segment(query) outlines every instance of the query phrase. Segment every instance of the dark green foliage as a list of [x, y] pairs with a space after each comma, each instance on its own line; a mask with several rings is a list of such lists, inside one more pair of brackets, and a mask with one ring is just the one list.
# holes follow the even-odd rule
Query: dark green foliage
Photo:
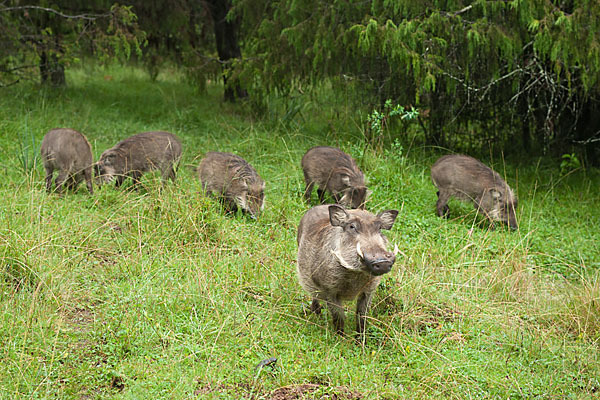
[[0, 7], [0, 34], [5, 52], [0, 57], [0, 81], [4, 86], [39, 73], [42, 80], [57, 85], [64, 84], [64, 68], [84, 54], [107, 59], [126, 58], [147, 43], [143, 59], [153, 81], [167, 62], [183, 66], [191, 82], [202, 90], [208, 78], [225, 80], [226, 99], [244, 97], [248, 89], [253, 96], [248, 105], [258, 113], [268, 110], [268, 94], [276, 92], [295, 102], [298, 94], [326, 83], [342, 90], [348, 101], [361, 112], [382, 111], [386, 100], [420, 109], [419, 130], [426, 142], [470, 153], [494, 151], [565, 154], [578, 153], [584, 165], [600, 162], [600, 21], [600, 4], [592, 0], [437, 1], [377, 0], [362, 2], [317, 2], [306, 0], [280, 0], [148, 1], [134, 0], [111, 6], [109, 1], [77, 2], [65, 0], [33, 6], [16, 3]]
[[[138, 17], [140, 29], [145, 32], [147, 41], [143, 53], [142, 60], [150, 76], [151, 80], [155, 81], [162, 68], [173, 63], [186, 68], [196, 84], [203, 87], [206, 76], [218, 69], [218, 63], [200, 57], [210, 55], [211, 49], [214, 49], [214, 41], [210, 16], [203, 2], [187, 0], [168, 1], [158, 0], [147, 1], [141, 0], [132, 0], [127, 2]], [[204, 68], [198, 68], [204, 64]]]
[[38, 75], [41, 82], [57, 86], [65, 85], [65, 66], [78, 62], [82, 55], [92, 55], [104, 61], [128, 59], [133, 52], [139, 52], [144, 40], [144, 36], [137, 26], [137, 18], [129, 6], [124, 6], [105, 0], [96, 0], [83, 2], [68, 0], [53, 2], [3, 2], [0, 6], [0, 36], [3, 50], [0, 54], [0, 87], [17, 83], [21, 80], [35, 79]]
[[[382, 105], [388, 98], [399, 104], [412, 104], [426, 111], [421, 120], [427, 142], [464, 150], [501, 149], [511, 151], [517, 149], [564, 152], [566, 146], [582, 146], [591, 161], [598, 161], [597, 137], [600, 126], [598, 115], [600, 87], [600, 3], [593, 1], [558, 2], [546, 0], [418, 2], [407, 0], [360, 2], [316, 2], [305, 0], [282, 0], [256, 5], [255, 1], [239, 0], [236, 11], [243, 16], [251, 34], [246, 43], [248, 62], [242, 66], [252, 85], [261, 90], [287, 92], [303, 83], [314, 83], [327, 79], [352, 89], [367, 109]], [[251, 10], [262, 10], [263, 14], [254, 14]]]

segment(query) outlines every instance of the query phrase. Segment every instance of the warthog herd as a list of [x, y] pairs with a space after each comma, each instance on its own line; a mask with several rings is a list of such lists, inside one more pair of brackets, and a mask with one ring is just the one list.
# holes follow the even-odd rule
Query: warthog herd
[[[388, 242], [381, 230], [391, 230], [398, 214], [397, 210], [385, 210], [376, 215], [365, 210], [368, 193], [363, 173], [351, 156], [334, 147], [320, 146], [308, 149], [301, 161], [305, 182], [304, 198], [309, 204], [315, 184], [320, 204], [324, 203], [327, 191], [337, 204], [319, 205], [309, 209], [300, 220], [297, 235], [298, 248], [297, 273], [300, 284], [312, 296], [311, 311], [321, 313], [321, 302], [325, 302], [332, 316], [334, 326], [337, 333], [343, 333], [345, 317], [342, 302], [356, 299], [356, 329], [359, 335], [364, 333], [368, 307], [382, 276], [390, 271], [396, 259], [397, 246], [392, 253], [388, 249]], [[41, 144], [41, 153], [46, 175], [46, 190], [51, 193], [54, 170], [58, 170], [54, 190], [60, 193], [67, 189], [76, 189], [79, 183], [85, 179], [89, 193], [93, 195], [92, 168], [98, 185], [113, 181], [118, 188], [128, 176], [132, 179], [134, 188], [139, 187], [142, 174], [154, 170], [160, 170], [163, 185], [170, 179], [175, 182], [175, 170], [181, 156], [182, 148], [180, 140], [172, 133], [161, 131], [139, 133], [121, 141], [111, 148], [103, 152], [98, 162], [94, 163], [90, 144], [84, 135], [72, 129], [53, 129], [46, 134]], [[503, 222], [513, 229], [517, 228], [516, 214], [517, 199], [513, 191], [498, 173], [472, 157], [461, 155], [447, 155], [438, 159], [431, 168], [431, 179], [438, 190], [436, 207], [438, 216], [447, 218], [449, 214], [448, 200], [452, 197], [471, 202], [492, 223]], [[234, 212], [238, 209], [256, 219], [263, 209], [265, 182], [247, 161], [235, 154], [218, 152], [207, 152], [196, 170], [204, 192], [220, 199], [229, 211]]]

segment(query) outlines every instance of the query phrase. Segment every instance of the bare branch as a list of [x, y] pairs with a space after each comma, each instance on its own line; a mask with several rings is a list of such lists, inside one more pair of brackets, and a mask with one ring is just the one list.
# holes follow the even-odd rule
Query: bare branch
[[14, 71], [23, 70], [21, 69], [36, 68], [40, 66], [35, 64], [31, 64], [29, 65], [23, 65], [16, 67], [8, 69], [6, 69], [0, 68], [0, 72], [7, 73], [11, 73]]
[[473, 87], [466, 83], [464, 79], [454, 76], [449, 73], [445, 71], [442, 71], [442, 74], [462, 84], [464, 88], [468, 91], [476, 93], [487, 90], [501, 81], [508, 78], [513, 75], [517, 73], [523, 72], [523, 69], [518, 68], [490, 82], [484, 86], [480, 87]]
[[196, 50], [194, 51], [196, 55], [205, 60], [206, 60], [206, 64], [213, 62], [218, 63], [224, 65], [231, 64], [231, 61], [223, 61], [217, 58], [206, 56], [202, 54], [201, 53], [200, 51]]
[[469, 5], [465, 7], [464, 8], [453, 13], [452, 15], [456, 16], [468, 11], [471, 9], [472, 9], [472, 5]]
[[517, 100], [520, 96], [527, 92], [539, 82], [542, 78], [540, 75], [533, 80], [533, 82], [527, 84], [527, 86], [515, 94], [509, 101], [509, 102], [513, 102]]
[[598, 131], [592, 136], [585, 140], [581, 140], [579, 141], [573, 140], [573, 143], [579, 144], [586, 145], [593, 143], [600, 142], [600, 137], [596, 137], [599, 135], [600, 135], [600, 131]]
[[[453, 12], [440, 11], [442, 12], [440, 13], [446, 16], [449, 17], [457, 16], [466, 12], [472, 9], [473, 5], [469, 5], [457, 11]], [[470, 23], [472, 22], [466, 21], [464, 21]]]
[[110, 12], [102, 14], [89, 14], [69, 15], [53, 9], [39, 6], [29, 5], [23, 6], [9, 7], [1, 9], [0, 8], [0, 12], [17, 11], [19, 10], [32, 9], [44, 11], [58, 15], [64, 18], [70, 19], [74, 19], [95, 20], [99, 18], [105, 18], [110, 16], [111, 14]]
[[0, 88], [5, 88], [16, 84], [19, 83], [20, 80], [18, 79], [13, 82], [8, 84], [4, 84], [0, 83]]

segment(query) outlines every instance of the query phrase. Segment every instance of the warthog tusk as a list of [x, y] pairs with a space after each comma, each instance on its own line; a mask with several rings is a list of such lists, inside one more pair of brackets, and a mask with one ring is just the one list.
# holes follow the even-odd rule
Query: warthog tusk
[[361, 249], [360, 244], [361, 243], [357, 243], [356, 248], [357, 253], [361, 259], [364, 259], [364, 255]]
[[393, 253], [395, 257], [399, 252], [403, 257], [408, 258], [407, 255], [398, 248], [397, 244], [396, 243], [394, 247], [394, 251]]
[[343, 257], [338, 250], [334, 251], [335, 250], [331, 250], [332, 254], [337, 258], [340, 263], [341, 266], [349, 270], [352, 270], [356, 271], [360, 270], [360, 266], [357, 266], [347, 262]]

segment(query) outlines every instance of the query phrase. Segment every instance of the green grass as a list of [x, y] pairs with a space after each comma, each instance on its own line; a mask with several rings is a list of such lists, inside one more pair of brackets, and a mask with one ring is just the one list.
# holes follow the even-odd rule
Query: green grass
[[[251, 118], [245, 106], [221, 103], [221, 88], [209, 84], [207, 93], [197, 93], [174, 72], [152, 83], [139, 70], [120, 68], [104, 70], [89, 66], [69, 73], [69, 88], [53, 91], [25, 85], [3, 88], [0, 97], [0, 343], [0, 398], [271, 398], [275, 390], [305, 389], [307, 398], [536, 398], [594, 398], [600, 390], [600, 230], [600, 175], [594, 168], [560, 177], [558, 162], [547, 160], [485, 160], [504, 174], [519, 196], [519, 231], [490, 230], [469, 205], [451, 201], [452, 219], [445, 221], [435, 217], [435, 191], [429, 177], [429, 166], [442, 153], [412, 142], [389, 144], [380, 154], [365, 150], [354, 114], [332, 95], [314, 96], [292, 117], [276, 108], [263, 122]], [[316, 144], [337, 145], [357, 157], [374, 192], [367, 207], [373, 211], [392, 208], [402, 210], [389, 238], [402, 250], [392, 272], [384, 277], [370, 312], [367, 344], [334, 335], [327, 312], [318, 317], [304, 312], [309, 299], [297, 282], [295, 271], [297, 223], [307, 208], [301, 197], [303, 185], [299, 161], [306, 150]], [[176, 183], [161, 190], [158, 174], [143, 176], [144, 189], [138, 192], [103, 186], [90, 197], [84, 187], [62, 197], [45, 193], [38, 146], [45, 132], [57, 126], [75, 128], [89, 137], [96, 160], [102, 151], [133, 133], [163, 128], [180, 136], [185, 148]], [[234, 151], [253, 164], [267, 183], [265, 212], [256, 222], [242, 215], [226, 216], [217, 201], [202, 197], [191, 167], [209, 150]], [[276, 368], [254, 369], [260, 360], [277, 357]], [[354, 327], [353, 304], [348, 304], [348, 333]]]

